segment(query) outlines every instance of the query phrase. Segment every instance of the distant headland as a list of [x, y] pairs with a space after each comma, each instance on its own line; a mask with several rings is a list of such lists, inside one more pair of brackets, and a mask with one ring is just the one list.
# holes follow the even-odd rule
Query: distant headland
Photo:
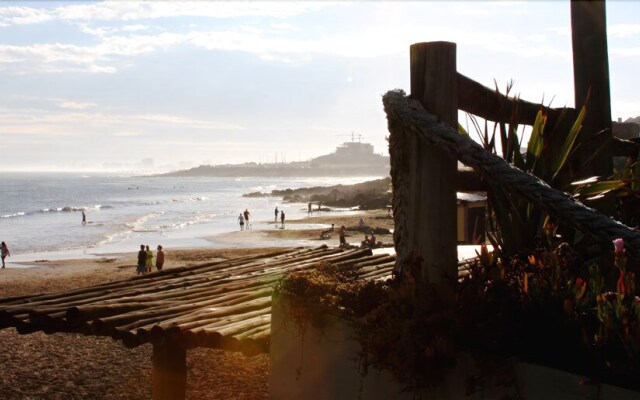
[[374, 153], [373, 145], [367, 143], [352, 141], [341, 144], [333, 153], [314, 158], [308, 161], [304, 161], [284, 163], [259, 163], [251, 162], [240, 164], [210, 165], [203, 165], [190, 169], [161, 174], [156, 176], [177, 177], [195, 177], [199, 176], [214, 177], [304, 177], [337, 176], [388, 176], [390, 168], [389, 157]]

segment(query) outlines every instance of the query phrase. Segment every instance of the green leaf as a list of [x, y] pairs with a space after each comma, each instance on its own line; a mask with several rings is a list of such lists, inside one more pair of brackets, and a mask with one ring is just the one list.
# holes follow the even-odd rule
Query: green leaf
[[594, 196], [601, 196], [611, 191], [616, 190], [622, 188], [626, 186], [626, 180], [611, 180], [609, 181], [603, 181], [590, 184], [578, 188], [577, 193], [581, 196], [589, 197]]
[[470, 137], [467, 131], [459, 122], [458, 124], [458, 133], [462, 136]]
[[599, 176], [593, 176], [591, 177], [590, 177], [580, 181], [576, 181], [571, 183], [572, 186], [579, 186], [591, 184], [595, 183], [599, 181]]
[[526, 164], [527, 166], [526, 170], [530, 171], [534, 169], [535, 164], [540, 157], [542, 153], [543, 145], [543, 132], [546, 121], [546, 117], [540, 109], [536, 116], [532, 130], [530, 139], [528, 144]]
[[556, 179], [555, 178], [564, 166], [570, 154], [574, 148], [574, 144], [577, 137], [580, 131], [582, 126], [582, 122], [585, 116], [587, 107], [583, 106], [580, 112], [568, 134], [563, 144], [560, 152], [553, 166], [553, 175], [552, 179]]

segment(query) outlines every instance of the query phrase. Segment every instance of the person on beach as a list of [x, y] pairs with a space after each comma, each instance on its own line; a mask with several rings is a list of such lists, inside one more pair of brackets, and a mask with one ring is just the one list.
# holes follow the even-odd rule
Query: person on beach
[[145, 250], [145, 246], [144, 245], [140, 245], [140, 251], [138, 252], [137, 273], [138, 275], [143, 274], [146, 272], [146, 264], [147, 254]]
[[320, 239], [327, 239], [331, 236], [330, 233], [332, 233], [334, 230], [334, 224], [331, 224], [331, 228], [327, 229], [329, 230], [322, 231], [321, 236], [320, 234]]
[[344, 225], [339, 228], [338, 233], [339, 233], [340, 247], [346, 246], [347, 245], [345, 237], [345, 227]]
[[276, 205], [275, 212], [274, 211], [275, 215], [274, 222], [277, 223], [278, 217], [278, 212], [279, 214], [278, 208]]
[[312, 215], [312, 203], [308, 203], [308, 215]]
[[370, 247], [375, 248], [377, 245], [377, 239], [374, 233], [372, 231], [371, 236], [369, 240], [370, 246]]
[[240, 230], [243, 231], [244, 229], [245, 221], [242, 213], [240, 213], [238, 218], [238, 222], [240, 226]]
[[0, 245], [0, 254], [2, 261], [2, 268], [5, 268], [5, 258], [8, 256], [10, 256], [10, 252], [8, 247], [4, 241], [2, 241]]
[[248, 209], [245, 209], [244, 214], [243, 212], [245, 222], [246, 224], [246, 229], [249, 229], [250, 227], [249, 219], [250, 215], [250, 211], [249, 213]]
[[153, 254], [152, 249], [151, 251], [148, 245], [146, 247], [146, 272], [152, 272], [153, 262]]
[[361, 243], [361, 247], [363, 248], [371, 246], [370, 245], [369, 235], [365, 235], [365, 237], [363, 241]]
[[285, 215], [284, 211], [281, 211], [280, 217], [281, 221], [281, 229], [284, 229], [285, 225]]
[[163, 267], [164, 261], [164, 256], [163, 247], [160, 245], [158, 245], [157, 248], [156, 265], [156, 269], [159, 271], [161, 271]]
[[86, 224], [86, 215], [84, 211], [82, 211], [82, 223], [83, 225]]

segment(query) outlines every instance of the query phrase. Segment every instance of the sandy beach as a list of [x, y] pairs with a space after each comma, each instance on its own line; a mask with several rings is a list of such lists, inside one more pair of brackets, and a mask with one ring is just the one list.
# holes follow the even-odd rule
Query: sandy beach
[[[13, 329], [0, 330], [0, 399], [145, 399], [151, 396], [151, 345], [144, 345], [132, 350], [111, 339], [73, 334], [59, 334], [47, 335], [40, 332], [21, 336]], [[268, 221], [257, 221], [254, 229], [212, 236], [206, 239], [229, 244], [226, 249], [165, 249], [166, 257], [165, 268], [172, 268], [267, 251], [272, 247], [335, 245], [339, 244], [337, 232], [339, 226], [355, 227], [361, 217], [369, 227], [392, 229], [393, 221], [386, 211], [369, 211], [350, 215], [325, 212], [295, 221], [287, 221], [284, 229]], [[9, 257], [6, 269], [0, 270], [0, 297], [55, 292], [128, 278], [135, 274], [136, 253], [108, 255], [100, 259], [40, 260], [35, 268], [12, 268]], [[268, 399], [269, 356], [246, 357], [242, 354], [199, 348], [188, 351], [187, 399]], [[365, 237], [361, 232], [347, 231], [347, 241], [358, 245]], [[332, 222], [337, 229], [326, 239], [320, 239], [320, 235]], [[391, 235], [378, 235], [377, 241], [391, 242]]]

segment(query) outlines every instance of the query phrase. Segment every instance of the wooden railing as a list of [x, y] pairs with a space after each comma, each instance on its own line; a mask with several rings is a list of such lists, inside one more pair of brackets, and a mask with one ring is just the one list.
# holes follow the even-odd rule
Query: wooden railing
[[[456, 191], [462, 189], [457, 178], [457, 160], [470, 167], [484, 180], [499, 184], [567, 224], [600, 241], [609, 241], [619, 237], [624, 238], [632, 253], [640, 254], [640, 233], [581, 204], [565, 193], [550, 187], [539, 179], [508, 164], [501, 158], [485, 150], [471, 139], [457, 133], [457, 115], [459, 109], [492, 121], [532, 125], [539, 110], [544, 109], [548, 117], [548, 126], [556, 126], [564, 120], [572, 123], [576, 113], [574, 109], [555, 109], [517, 99], [507, 97], [487, 88], [456, 71], [456, 44], [447, 42], [417, 43], [411, 46], [411, 95], [406, 98], [403, 92], [393, 91], [386, 94], [383, 99], [388, 121], [392, 184], [394, 193], [393, 206], [395, 222], [394, 239], [397, 255], [396, 274], [403, 274], [403, 267], [410, 260], [420, 257], [422, 261], [421, 278], [436, 286], [445, 281], [453, 279], [457, 275], [456, 228]], [[617, 140], [613, 146], [617, 155], [637, 156], [638, 149], [635, 143]]]

